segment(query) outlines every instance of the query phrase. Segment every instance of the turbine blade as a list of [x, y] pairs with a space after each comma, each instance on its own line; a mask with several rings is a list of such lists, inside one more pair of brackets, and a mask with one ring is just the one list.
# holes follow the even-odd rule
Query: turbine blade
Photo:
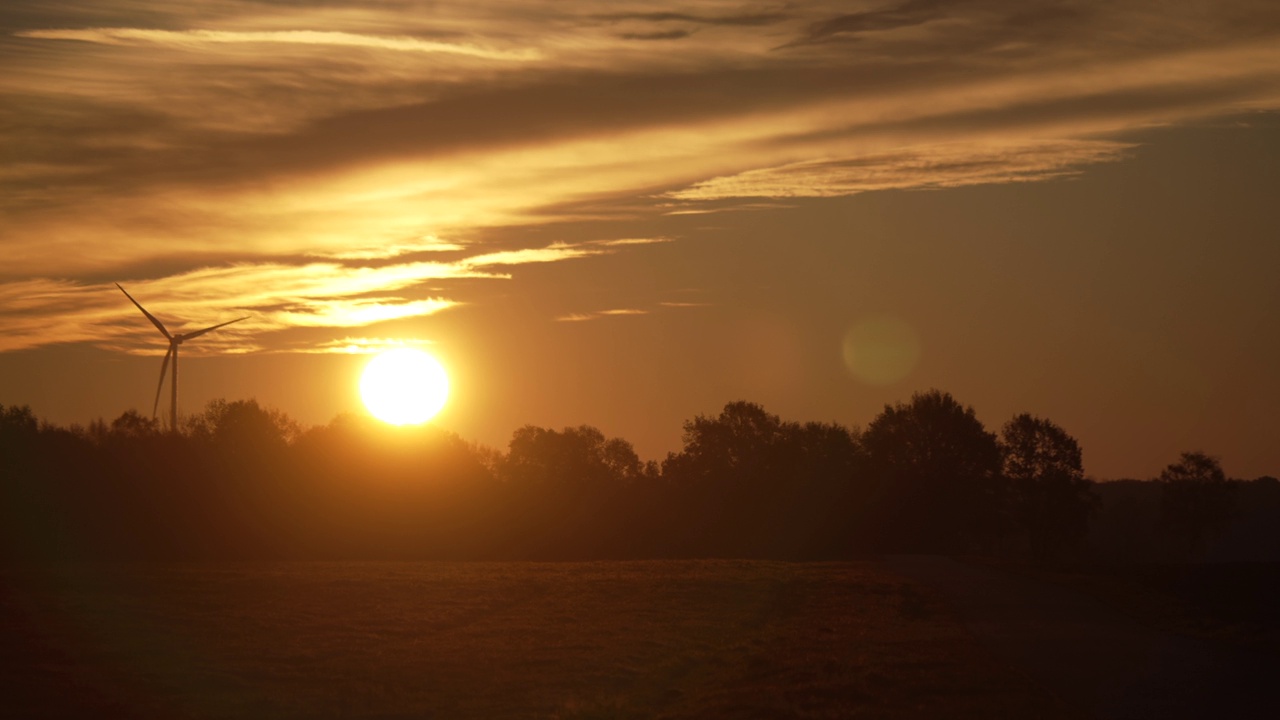
[[199, 336], [230, 324], [241, 321], [248, 318], [250, 316], [246, 316], [233, 320], [229, 321], [213, 326], [189, 333], [183, 334], [176, 337], [180, 342], [192, 339]]
[[123, 287], [116, 283], [116, 285], [151, 322], [166, 338], [172, 340], [173, 338], [160, 321], [150, 313], [130, 295], [125, 291]]
[[163, 384], [168, 367], [170, 359], [174, 351], [174, 346], [172, 343], [164, 358], [160, 375], [155, 400], [153, 404], [153, 418], [155, 418], [158, 410], [158, 402], [161, 395]]

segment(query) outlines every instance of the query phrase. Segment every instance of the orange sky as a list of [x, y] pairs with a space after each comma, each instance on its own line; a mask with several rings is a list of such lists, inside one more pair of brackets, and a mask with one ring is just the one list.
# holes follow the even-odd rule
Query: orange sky
[[502, 447], [516, 426], [594, 424], [654, 459], [679, 446], [680, 422], [744, 398], [791, 419], [866, 424], [884, 405], [931, 386], [951, 391], [993, 430], [1018, 411], [1049, 416], [1081, 440], [1092, 475], [1150, 477], [1185, 449], [1219, 454], [1232, 475], [1279, 474], [1280, 340], [1276, 195], [1280, 186], [1280, 7], [1273, 2], [1016, 2], [1012, 0], [771, 3], [320, 2], [71, 2], [6, 1], [0, 15], [0, 404], [25, 404], [56, 423], [86, 422], [150, 404], [164, 344], [112, 283], [119, 282], [165, 322], [197, 328], [247, 314], [251, 318], [183, 347], [183, 409], [196, 410], [212, 397], [254, 397], [311, 424], [359, 407], [354, 382], [365, 353], [395, 342], [427, 345], [452, 372], [455, 396], [438, 422], [467, 438]]

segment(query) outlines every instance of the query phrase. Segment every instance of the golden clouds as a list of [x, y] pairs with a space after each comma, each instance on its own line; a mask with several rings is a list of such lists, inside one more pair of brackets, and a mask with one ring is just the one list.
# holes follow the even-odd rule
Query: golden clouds
[[352, 354], [361, 355], [378, 353], [389, 348], [410, 347], [422, 347], [432, 345], [430, 341], [414, 338], [360, 337], [345, 337], [302, 348], [294, 349], [290, 352], [312, 353], [317, 354], [321, 353]]
[[1133, 146], [1125, 143], [1093, 140], [1049, 140], [1006, 144], [983, 142], [908, 147], [894, 152], [839, 159], [808, 161], [710, 179], [669, 194], [674, 198], [684, 200], [706, 200], [745, 197], [827, 197], [890, 189], [958, 187], [966, 185], [1038, 181], [1079, 174], [1085, 165], [1122, 159]]
[[582, 322], [595, 319], [607, 317], [618, 317], [647, 315], [650, 311], [638, 308], [616, 308], [592, 312], [571, 313], [555, 318], [559, 322]]
[[[426, 283], [466, 280], [502, 280], [511, 276], [498, 270], [530, 263], [547, 263], [612, 253], [643, 240], [631, 237], [621, 246], [609, 240], [463, 255], [446, 261], [389, 262], [378, 266], [358, 266], [336, 262], [244, 263], [199, 268], [150, 280], [126, 280], [130, 292], [179, 333], [184, 323], [193, 327], [215, 324], [231, 313], [250, 314], [250, 318], [211, 337], [196, 352], [247, 352], [273, 349], [272, 335], [295, 328], [361, 328], [389, 321], [428, 316], [464, 304], [424, 289]], [[38, 279], [0, 283], [0, 322], [7, 330], [0, 338], [0, 352], [58, 343], [83, 342], [127, 352], [152, 353], [149, 325], [134, 322], [129, 306], [120, 302], [111, 283], [83, 284], [65, 280]], [[349, 339], [341, 341], [324, 340], [295, 348], [305, 352], [357, 352], [366, 345]], [[419, 252], [443, 252], [442, 247], [461, 247], [434, 239], [417, 247]], [[633, 311], [605, 311], [608, 315]]]
[[[328, 3], [323, 9], [238, 1], [198, 6], [105, 0], [91, 9], [18, 2], [2, 9], [0, 56], [8, 70], [0, 80], [0, 249], [7, 261], [0, 294], [20, 295], [35, 315], [0, 311], [0, 351], [59, 341], [129, 347], [120, 313], [81, 295], [107, 279], [152, 278], [130, 284], [190, 322], [217, 321], [215, 311], [248, 310], [256, 318], [220, 341], [242, 348], [279, 347], [269, 336], [291, 327], [352, 328], [436, 313], [468, 302], [448, 281], [505, 279], [526, 263], [567, 262], [669, 240], [627, 226], [602, 233], [624, 239], [585, 244], [521, 236], [534, 226], [584, 220], [622, 222], [748, 206], [744, 198], [830, 197], [877, 190], [1053, 180], [1126, 158], [1130, 130], [1280, 105], [1280, 10], [1272, 3], [1224, 2], [1196, 8], [1137, 0], [1040, 6], [1004, 0], [971, 3], [815, 2], [781, 8], [706, 0], [677, 3], [431, 3]], [[578, 320], [644, 310], [633, 298], [613, 298], [559, 319]]]
[[393, 242], [322, 252], [312, 253], [318, 257], [331, 258], [337, 260], [368, 260], [392, 258], [408, 254], [435, 252], [443, 253], [463, 250], [466, 246], [461, 244], [443, 241], [432, 234], [412, 241]]
[[535, 50], [505, 51], [469, 45], [426, 40], [404, 36], [381, 36], [353, 34], [345, 32], [304, 30], [268, 31], [233, 31], [200, 29], [179, 31], [138, 28], [93, 28], [89, 29], [65, 29], [33, 30], [14, 33], [19, 37], [52, 40], [61, 40], [115, 44], [139, 42], [178, 47], [199, 49], [211, 44], [250, 43], [267, 44], [289, 44], [363, 48], [390, 51], [454, 54], [491, 60], [519, 61], [536, 59], [539, 55]]

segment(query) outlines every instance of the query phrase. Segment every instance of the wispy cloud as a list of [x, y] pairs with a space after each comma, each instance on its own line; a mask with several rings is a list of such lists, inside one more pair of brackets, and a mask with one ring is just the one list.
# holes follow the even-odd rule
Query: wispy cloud
[[495, 60], [519, 61], [536, 59], [540, 54], [535, 50], [503, 51], [466, 44], [449, 43], [402, 36], [359, 35], [345, 32], [306, 30], [265, 31], [234, 31], [199, 29], [177, 31], [142, 28], [91, 28], [87, 29], [54, 29], [19, 31], [14, 36], [48, 40], [60, 40], [114, 44], [137, 42], [185, 48], [198, 48], [211, 44], [245, 43], [313, 45], [361, 48], [402, 52], [445, 53]]
[[621, 239], [567, 245], [529, 240], [548, 223], [725, 211], [796, 197], [828, 197], [876, 190], [1055, 180], [1126, 158], [1133, 130], [1252, 110], [1280, 110], [1280, 5], [1260, 0], [1227, 0], [1206, 5], [1138, 0], [1056, 2], [901, 0], [744, 6], [719, 0], [530, 4], [516, 0], [433, 3], [429, 13], [409, 2], [330, 2], [317, 7], [235, 0], [195, 4], [113, 0], [81, 5], [14, 0], [1, 6], [0, 146], [6, 148], [0, 182], [0, 351], [61, 341], [136, 349], [134, 321], [102, 282], [148, 267], [129, 283], [166, 313], [209, 324], [241, 310], [254, 316], [215, 341], [239, 348], [283, 346], [272, 334], [293, 326], [349, 328], [450, 310], [469, 301], [451, 282], [502, 280], [527, 263], [570, 262], [608, 252], [636, 252], [665, 238], [634, 237], [629, 230], [602, 231]]
[[418, 338], [372, 337], [345, 337], [341, 338], [291, 349], [288, 351], [312, 354], [355, 354], [360, 355], [377, 353], [388, 349], [402, 347], [425, 347], [435, 344], [429, 340]]
[[1126, 143], [1094, 140], [1057, 140], [1006, 145], [990, 143], [937, 145], [858, 157], [807, 161], [711, 179], [671, 193], [671, 197], [682, 200], [709, 200], [745, 197], [827, 197], [890, 189], [955, 187], [968, 185], [1038, 181], [1077, 175], [1089, 164], [1121, 160], [1134, 146]]
[[[621, 317], [640, 316], [652, 314], [653, 310], [639, 307], [629, 307], [625, 308], [616, 308], [587, 312], [577, 312], [565, 314], [555, 318], [556, 322], [581, 322], [612, 317]], [[654, 304], [656, 308], [675, 309], [705, 307], [710, 303], [696, 302], [663, 301]]]
[[673, 242], [673, 238], [662, 236], [664, 237], [644, 237], [622, 238], [607, 240], [594, 241], [594, 244], [602, 245], [608, 247], [635, 246], [656, 244]]
[[616, 21], [636, 20], [657, 23], [688, 23], [696, 25], [731, 26], [762, 26], [776, 24], [788, 19], [789, 15], [782, 13], [747, 13], [718, 15], [671, 11], [653, 11], [649, 12], [623, 12], [599, 15], [601, 19]]
[[867, 33], [888, 31], [946, 19], [949, 14], [946, 0], [907, 0], [903, 2], [889, 3], [874, 9], [828, 17], [809, 24], [801, 36], [791, 43], [795, 45], [857, 39]]
[[645, 315], [650, 314], [648, 310], [636, 308], [617, 308], [591, 312], [585, 312], [571, 313], [554, 318], [559, 322], [580, 322], [608, 317], [620, 317]]
[[311, 300], [291, 308], [267, 313], [267, 322], [273, 322], [282, 327], [362, 327], [386, 321], [428, 315], [457, 305], [458, 303], [438, 298], [398, 302], [352, 299], [330, 300]]
[[554, 262], [569, 259], [580, 258], [603, 253], [604, 250], [581, 245], [554, 244], [546, 247], [493, 252], [469, 258], [464, 262], [466, 266], [479, 268], [486, 267]]
[[[332, 262], [270, 263], [244, 263], [203, 268], [152, 279], [122, 280], [124, 287], [173, 332], [215, 324], [242, 314], [250, 317], [196, 347], [195, 352], [247, 352], [273, 348], [272, 334], [295, 328], [363, 328], [389, 321], [430, 315], [466, 304], [460, 300], [447, 298], [430, 289], [429, 282], [509, 279], [509, 268], [530, 263], [547, 263], [618, 252], [617, 248], [591, 243], [575, 245], [559, 243], [550, 246], [484, 253], [446, 261], [395, 263], [371, 267]], [[81, 342], [126, 352], [154, 353], [154, 330], [111, 283], [84, 284], [66, 280], [36, 279], [0, 283], [0, 324], [7, 330], [0, 338], [0, 352], [58, 343]], [[291, 347], [295, 351], [330, 350], [324, 340], [319, 346]]]
[[435, 236], [430, 235], [413, 241], [403, 242], [394, 242], [335, 250], [324, 253], [313, 253], [313, 256], [338, 260], [366, 260], [389, 259], [411, 254], [428, 253], [441, 253], [461, 251], [465, 249], [466, 245], [441, 240]]
[[668, 30], [666, 31], [638, 32], [620, 33], [619, 37], [629, 40], [647, 40], [651, 41], [670, 40], [677, 40], [686, 38], [692, 35], [692, 31], [686, 30]]

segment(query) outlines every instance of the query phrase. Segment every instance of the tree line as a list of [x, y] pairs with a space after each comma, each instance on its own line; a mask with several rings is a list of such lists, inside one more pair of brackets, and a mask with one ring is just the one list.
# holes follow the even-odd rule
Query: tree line
[[[0, 407], [0, 541], [8, 558], [337, 558], [550, 559], [709, 557], [835, 559], [879, 552], [996, 553], [1052, 564], [1135, 546], [1125, 529], [1124, 512], [1142, 514], [1143, 559], [1186, 559], [1205, 553], [1236, 517], [1242, 488], [1280, 509], [1273, 477], [1245, 483], [1226, 478], [1217, 459], [1200, 452], [1185, 453], [1133, 496], [1106, 509], [1109, 488], [1084, 476], [1081, 446], [1065, 429], [1048, 419], [1020, 413], [993, 433], [948, 393], [932, 390], [888, 406], [862, 430], [832, 423], [784, 421], [753, 402], [731, 402], [717, 415], [699, 415], [683, 424], [682, 448], [658, 462], [641, 460], [630, 443], [589, 426], [554, 429], [526, 426], [515, 431], [505, 452], [480, 446], [433, 427], [392, 428], [352, 414], [309, 429], [253, 400], [214, 401], [174, 434], [133, 410], [107, 422], [64, 428], [40, 421], [28, 407]], [[1089, 547], [1090, 532], [1111, 545]]]

